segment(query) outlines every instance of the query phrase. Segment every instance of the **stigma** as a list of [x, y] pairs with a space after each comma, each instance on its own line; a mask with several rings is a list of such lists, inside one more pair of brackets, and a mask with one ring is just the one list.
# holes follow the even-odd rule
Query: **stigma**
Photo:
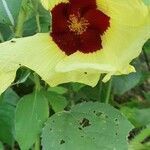
[[68, 24], [68, 28], [69, 26], [70, 31], [74, 32], [76, 35], [80, 35], [84, 33], [84, 31], [85, 33], [89, 25], [88, 19], [87, 21], [84, 17], [80, 17], [79, 13], [77, 16], [73, 14], [72, 13], [69, 17]]

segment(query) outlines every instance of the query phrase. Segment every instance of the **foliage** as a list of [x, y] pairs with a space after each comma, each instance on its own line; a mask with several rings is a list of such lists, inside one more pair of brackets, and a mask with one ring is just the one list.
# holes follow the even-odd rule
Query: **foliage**
[[[132, 63], [138, 72], [127, 75], [115, 76], [109, 82], [104, 83], [100, 80], [96, 87], [93, 88], [83, 84], [77, 83], [73, 83], [63, 84], [54, 88], [50, 87], [44, 82], [40, 78], [37, 74], [27, 68], [20, 68], [17, 72], [16, 78], [14, 82], [0, 97], [0, 150], [7, 149], [20, 149], [25, 150], [34, 148], [36, 150], [40, 149], [41, 145], [46, 150], [75, 150], [79, 149], [96, 150], [100, 149], [107, 150], [125, 150], [129, 149], [134, 150], [150, 150], [150, 119], [149, 117], [150, 111], [150, 39], [143, 47], [143, 53], [136, 59]], [[38, 0], [15, 0], [11, 1], [7, 0], [0, 0], [0, 42], [7, 41], [13, 37], [28, 36], [32, 35], [38, 32], [48, 32], [51, 25], [51, 16], [49, 12], [44, 9]], [[24, 20], [20, 20], [22, 14], [23, 15]], [[145, 0], [146, 3], [150, 2]]]

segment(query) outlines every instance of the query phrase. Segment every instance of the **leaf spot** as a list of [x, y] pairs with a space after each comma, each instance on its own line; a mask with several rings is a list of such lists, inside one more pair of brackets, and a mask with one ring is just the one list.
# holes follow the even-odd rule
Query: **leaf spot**
[[98, 117], [99, 117], [104, 113], [100, 112], [97, 112], [96, 115]]
[[80, 123], [80, 124], [83, 128], [87, 127], [91, 125], [88, 119], [84, 118], [83, 119]]
[[80, 130], [82, 130], [82, 128], [80, 127], [77, 128]]
[[62, 139], [60, 142], [61, 145], [65, 143], [66, 142]]

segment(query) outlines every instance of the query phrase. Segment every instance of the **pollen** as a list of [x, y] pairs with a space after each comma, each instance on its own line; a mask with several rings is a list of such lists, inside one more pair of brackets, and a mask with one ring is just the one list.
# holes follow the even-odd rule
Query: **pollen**
[[82, 17], [78, 16], [80, 15], [76, 16], [73, 14], [69, 16], [68, 25], [68, 26], [70, 30], [71, 31], [78, 35], [80, 35], [84, 33], [87, 29], [89, 25], [88, 19], [87, 21], [84, 17]]

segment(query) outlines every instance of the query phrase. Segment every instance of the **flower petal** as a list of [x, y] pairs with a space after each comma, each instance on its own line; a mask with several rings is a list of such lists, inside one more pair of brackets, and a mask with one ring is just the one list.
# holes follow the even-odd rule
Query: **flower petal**
[[85, 84], [93, 87], [96, 86], [97, 82], [98, 83], [100, 77], [100, 73], [96, 71], [97, 72], [88, 72], [90, 71], [84, 72], [84, 70], [79, 71], [77, 70], [73, 71], [71, 71], [64, 73], [60, 72], [56, 74], [47, 81], [45, 81], [51, 85], [51, 86], [55, 86], [59, 84], [70, 82], [77, 82]]
[[4, 90], [7, 86], [8, 87], [13, 80], [17, 69], [21, 66], [25, 66], [33, 70], [39, 74], [42, 78], [42, 79], [47, 80], [54, 74], [55, 74], [55, 69], [54, 71], [55, 66], [62, 58], [66, 56], [63, 52], [61, 52], [57, 45], [53, 42], [48, 33], [40, 33], [42, 34], [37, 34], [33, 36], [24, 38], [16, 39], [6, 42], [0, 44], [0, 84], [5, 83], [4, 86], [0, 87], [1, 88], [2, 88], [0, 91]]
[[118, 23], [133, 26], [138, 26], [144, 24], [148, 15], [148, 8], [143, 2], [143, 0], [97, 0], [97, 5], [100, 10], [101, 10], [113, 19], [117, 21]]
[[78, 45], [78, 41], [79, 41], [75, 34], [71, 32], [65, 32], [67, 33], [63, 32], [65, 33], [51, 33], [52, 36], [54, 41], [59, 45], [60, 49], [65, 49], [65, 53], [68, 55], [72, 54], [72, 53], [76, 52], [79, 46]]
[[63, 5], [65, 4], [60, 4], [58, 5], [51, 11], [52, 15], [52, 29], [54, 33], [64, 32], [68, 30], [69, 30], [68, 27], [68, 21], [67, 23], [68, 18], [67, 18], [68, 16], [66, 15], [67, 7], [68, 7], [67, 4]]
[[0, 73], [0, 94], [5, 91], [8, 87], [10, 84], [11, 86], [11, 84], [15, 78], [16, 74], [16, 73], [17, 72], [13, 71], [8, 72], [10, 71], [5, 71], [8, 73]]
[[43, 6], [46, 10], [50, 10], [50, 11], [57, 5], [61, 3], [67, 3], [70, 1], [68, 0], [41, 0], [41, 2]]
[[88, 7], [93, 8], [94, 7], [95, 9], [96, 5], [96, 1], [94, 0], [69, 0], [71, 4], [75, 6], [76, 7], [81, 8], [86, 7], [90, 8]]
[[101, 41], [99, 31], [94, 29], [87, 29], [87, 31], [80, 35], [80, 47], [82, 51], [82, 52], [89, 53], [87, 52], [92, 52], [92, 50], [95, 51], [101, 48], [102, 47], [101, 45]]
[[85, 17], [88, 21], [90, 25], [90, 28], [92, 28], [96, 29], [102, 34], [105, 32], [109, 25], [109, 17], [105, 15], [105, 14], [100, 11], [95, 9], [90, 9], [92, 10], [86, 11], [88, 12], [84, 14], [84, 19]]
[[131, 27], [126, 25], [122, 25], [113, 20], [111, 20], [111, 24], [109, 29], [107, 31], [102, 38], [102, 44], [103, 50], [92, 53], [86, 54], [86, 55], [80, 52], [77, 52], [65, 58], [57, 64], [56, 69], [58, 71], [66, 72], [69, 71], [78, 70], [82, 70], [92, 72], [96, 70], [101, 73], [106, 73], [108, 74], [105, 80], [106, 81], [113, 75], [126, 74], [135, 71], [134, 68], [129, 65], [130, 62], [139, 55], [142, 49], [143, 44], [147, 41], [150, 36], [150, 22], [144, 22], [146, 23], [141, 26], [137, 27]]
[[96, 72], [93, 73], [89, 72], [85, 72], [82, 70], [81, 72], [76, 70], [74, 71], [64, 73], [60, 72], [56, 72], [55, 69], [56, 64], [65, 57], [67, 57], [58, 47], [52, 40], [48, 33], [40, 33], [33, 36], [24, 38], [16, 39], [6, 42], [0, 44], [0, 93], [2, 93], [12, 82], [15, 78], [16, 73], [17, 69], [21, 66], [25, 66], [33, 70], [39, 74], [42, 78], [44, 80], [51, 86], [55, 86], [62, 83], [71, 82], [79, 82], [87, 84], [91, 86], [95, 86], [97, 83], [99, 79], [100, 75], [100, 73]]

